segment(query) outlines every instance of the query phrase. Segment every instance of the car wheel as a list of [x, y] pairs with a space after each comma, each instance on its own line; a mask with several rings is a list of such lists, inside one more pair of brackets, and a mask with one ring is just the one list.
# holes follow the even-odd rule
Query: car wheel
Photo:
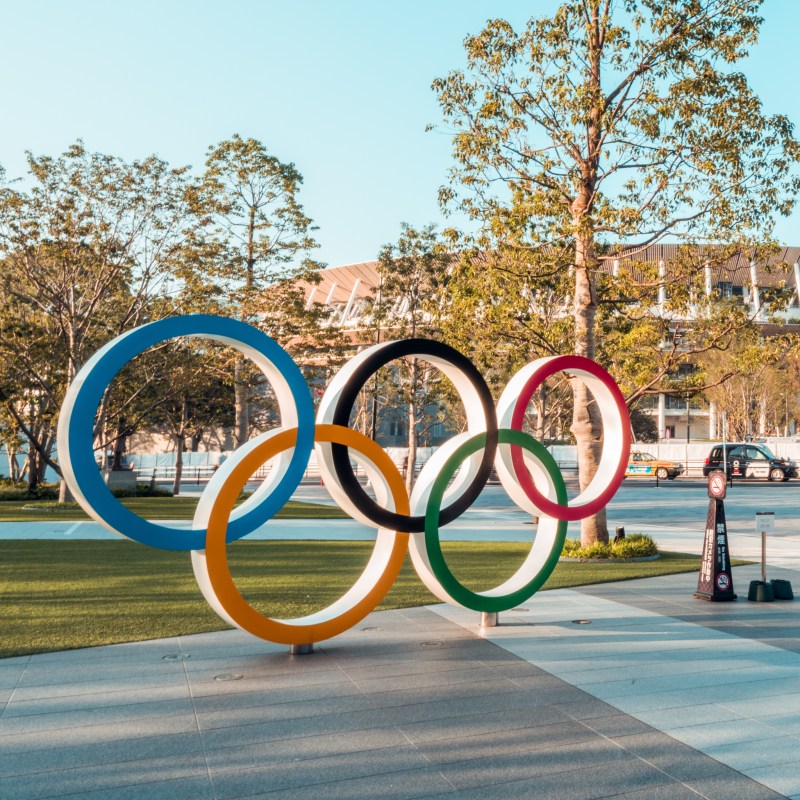
[[770, 470], [769, 476], [769, 480], [774, 481], [783, 481], [785, 478], [784, 471], [777, 467]]
[[668, 470], [660, 466], [656, 471], [656, 477], [661, 480], [668, 478]]

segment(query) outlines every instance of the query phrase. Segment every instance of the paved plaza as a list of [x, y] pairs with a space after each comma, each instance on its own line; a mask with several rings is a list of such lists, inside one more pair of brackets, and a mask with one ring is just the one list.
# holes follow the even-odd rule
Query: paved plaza
[[[226, 798], [253, 797], [414, 798], [682, 799], [747, 800], [800, 796], [800, 603], [706, 603], [692, 599], [693, 574], [537, 594], [523, 609], [502, 615], [500, 627], [481, 631], [476, 614], [444, 606], [375, 613], [351, 632], [318, 646], [314, 654], [300, 657], [236, 631], [7, 659], [0, 663], [0, 797], [16, 800], [40, 798]], [[755, 568], [736, 568], [734, 582], [741, 595]], [[800, 572], [775, 571], [800, 586]]]
[[[0, 660], [0, 799], [17, 800], [44, 798], [332, 798], [512, 798], [652, 800], [757, 800], [800, 796], [800, 602], [747, 603], [747, 586], [761, 569], [754, 565], [734, 569], [736, 603], [708, 603], [693, 598], [696, 573], [540, 593], [522, 607], [501, 615], [500, 626], [481, 630], [477, 613], [445, 605], [373, 614], [346, 634], [318, 645], [312, 655], [290, 656], [286, 649], [233, 631]], [[789, 529], [769, 544], [781, 566], [771, 566], [769, 577], [789, 579], [800, 592], [800, 546]], [[663, 540], [699, 551], [702, 525], [669, 527], [662, 508]], [[733, 556], [755, 555], [756, 539], [745, 531], [731, 536]]]

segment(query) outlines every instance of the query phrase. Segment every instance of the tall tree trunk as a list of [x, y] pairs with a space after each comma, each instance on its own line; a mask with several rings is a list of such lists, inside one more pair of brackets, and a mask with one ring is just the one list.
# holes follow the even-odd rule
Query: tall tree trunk
[[181, 423], [179, 428], [174, 435], [176, 447], [175, 471], [173, 483], [173, 495], [177, 497], [180, 493], [181, 482], [183, 467], [183, 457], [185, 446], [186, 431], [188, 416], [188, 407], [187, 398], [183, 397], [182, 404]]
[[20, 471], [16, 456], [18, 451], [15, 445], [8, 443], [6, 445], [6, 451], [9, 467], [9, 476], [12, 481], [15, 482], [19, 481], [20, 477]]
[[417, 434], [416, 430], [417, 418], [417, 408], [416, 400], [419, 377], [419, 366], [417, 358], [411, 358], [411, 367], [410, 396], [408, 407], [408, 465], [406, 477], [406, 487], [410, 496], [415, 480], [415, 469], [417, 450]]
[[125, 432], [125, 421], [124, 417], [120, 416], [116, 428], [114, 444], [114, 452], [112, 464], [112, 470], [122, 470], [122, 460], [125, 443], [124, 430]]
[[546, 431], [547, 395], [547, 387], [543, 382], [538, 391], [535, 400], [535, 405], [537, 413], [536, 423], [534, 429], [534, 437], [544, 444], [544, 440]]
[[246, 369], [243, 356], [237, 356], [234, 369], [235, 412], [234, 433], [234, 446], [239, 447], [249, 439], [249, 407], [248, 402], [249, 388], [245, 377]]
[[[595, 291], [593, 269], [595, 265], [594, 242], [591, 234], [576, 236], [574, 313], [575, 321], [575, 354], [593, 359], [595, 354], [594, 328], [596, 311], [594, 300]], [[579, 470], [579, 483], [581, 491], [590, 483], [597, 471], [602, 448], [602, 428], [597, 407], [588, 389], [581, 380], [573, 379], [572, 384], [574, 404], [571, 431], [576, 438]], [[581, 541], [583, 546], [589, 546], [596, 542], [607, 542], [609, 538], [605, 508], [596, 514], [581, 521]]]
[[35, 492], [39, 482], [38, 455], [36, 450], [33, 446], [29, 444], [27, 458], [27, 468], [28, 491], [32, 494]]

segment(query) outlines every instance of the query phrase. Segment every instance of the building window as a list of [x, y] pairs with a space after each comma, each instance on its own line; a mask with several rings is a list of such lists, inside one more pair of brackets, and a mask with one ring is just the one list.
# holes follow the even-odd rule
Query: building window
[[397, 437], [401, 437], [405, 436], [405, 426], [402, 420], [394, 418], [390, 420], [389, 428], [389, 432], [390, 436]]
[[[723, 281], [719, 282], [717, 287], [721, 297], [726, 298], [731, 298], [733, 295], [733, 286], [731, 282]], [[736, 287], [740, 289], [739, 293], [741, 296], [741, 287]]]

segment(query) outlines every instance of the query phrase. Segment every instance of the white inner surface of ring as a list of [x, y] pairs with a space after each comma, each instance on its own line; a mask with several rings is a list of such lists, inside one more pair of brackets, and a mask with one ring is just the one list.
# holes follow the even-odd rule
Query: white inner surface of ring
[[[409, 354], [409, 357], [417, 357], [440, 369], [453, 383], [465, 409], [467, 420], [467, 432], [451, 439], [439, 448], [431, 460], [442, 453], [443, 458], [436, 463], [442, 463], [464, 439], [460, 439], [457, 444], [450, 446], [459, 436], [468, 438], [476, 433], [485, 432], [487, 427], [483, 406], [477, 389], [463, 372], [449, 361], [434, 356]], [[322, 398], [318, 409], [317, 422], [331, 424], [336, 406], [352, 375], [366, 359], [393, 342], [386, 342], [368, 348], [357, 355], [335, 375]], [[320, 443], [317, 447], [318, 461], [322, 477], [332, 496], [344, 511], [357, 520], [369, 525], [373, 525], [355, 506], [342, 488], [333, 465], [332, 446], [328, 443]], [[464, 462], [445, 493], [444, 502], [451, 501], [461, 496], [479, 469], [482, 457], [479, 451]], [[417, 480], [411, 499], [413, 516], [424, 512], [424, 506], [433, 483], [422, 479], [424, 468]], [[422, 506], [423, 512], [414, 511]]]
[[[597, 499], [608, 486], [609, 481], [617, 469], [623, 454], [623, 425], [614, 396], [604, 382], [589, 372], [570, 368], [565, 372], [582, 380], [592, 393], [599, 409], [603, 426], [603, 446], [600, 460], [595, 476], [585, 489], [567, 504], [571, 507], [579, 507]], [[498, 402], [498, 423], [500, 428], [510, 428], [515, 406], [524, 386], [533, 375], [541, 370], [551, 361], [563, 357], [554, 356], [536, 360], [522, 368], [509, 382]], [[536, 515], [543, 513], [520, 487], [513, 469], [510, 445], [500, 445], [496, 465], [498, 476], [507, 493], [523, 510]], [[534, 483], [541, 492], [542, 486], [533, 472]]]
[[[502, 596], [519, 590], [532, 581], [545, 564], [555, 544], [558, 531], [558, 520], [541, 514], [532, 547], [522, 565], [507, 581], [492, 589], [475, 593], [482, 596], [491, 597]], [[411, 534], [409, 550], [415, 570], [425, 585], [438, 599], [451, 604], [460, 605], [444, 588], [432, 570], [425, 541], [425, 532]], [[550, 499], [555, 501], [556, 493], [552, 478], [536, 456], [528, 451], [523, 450], [525, 461], [539, 489]], [[432, 484], [441, 470], [431, 469], [430, 476], [425, 476]], [[419, 475], [418, 484], [421, 483], [432, 458]], [[420, 508], [412, 506], [412, 513], [425, 513], [425, 505]], [[463, 441], [472, 437], [468, 434], [460, 434], [458, 438]], [[456, 449], [452, 447], [447, 457]], [[431, 493], [429, 489], [426, 497]]]
[[[122, 334], [102, 347], [90, 358], [79, 372], [69, 388], [60, 413], [58, 431], [59, 454], [63, 475], [73, 495], [87, 514], [118, 535], [128, 538], [122, 531], [115, 528], [96, 512], [91, 502], [84, 495], [74, 473], [69, 446], [69, 433], [75, 401], [86, 378], [109, 350], [117, 347], [119, 343], [140, 329], [135, 328]], [[295, 400], [287, 381], [265, 354], [235, 338], [203, 333], [187, 334], [184, 338], [205, 338], [233, 348], [252, 360], [272, 385], [278, 403], [282, 424], [287, 427], [297, 427], [298, 415]], [[230, 519], [236, 519], [252, 510], [285, 474], [291, 461], [291, 452], [284, 452], [272, 468], [268, 476], [258, 490], [233, 512]]]
[[[387, 568], [395, 543], [397, 532], [379, 527], [371, 556], [363, 572], [348, 591], [326, 608], [300, 618], [275, 621], [289, 625], [311, 625], [330, 621], [354, 608], [374, 587]], [[265, 441], [279, 433], [280, 429], [266, 433], [250, 441], [235, 451], [231, 458], [222, 465], [209, 483], [209, 501], [199, 503], [195, 513], [193, 527], [200, 529], [206, 528], [217, 492], [246, 455]], [[198, 586], [209, 605], [226, 622], [243, 630], [247, 630], [229, 616], [217, 596], [210, 578], [205, 549], [191, 551], [192, 566]], [[384, 473], [366, 456], [357, 451], [356, 457], [360, 465], [365, 469], [374, 488], [379, 503], [394, 511], [394, 499]]]
[[[205, 337], [199, 335], [195, 338], [210, 338], [234, 348], [253, 361], [270, 383], [275, 393], [280, 415], [281, 427], [251, 441], [263, 441], [264, 437], [284, 429], [298, 426], [298, 415], [296, 402], [288, 383], [283, 375], [263, 353], [236, 340], [223, 337]], [[250, 512], [254, 508], [270, 493], [286, 473], [291, 462], [294, 450], [282, 451], [272, 465], [270, 471], [259, 487], [240, 505], [233, 510], [230, 519], [235, 520]], [[241, 445], [223, 464], [218, 471], [242, 449]], [[201, 497], [201, 503], [208, 490], [208, 486]]]

